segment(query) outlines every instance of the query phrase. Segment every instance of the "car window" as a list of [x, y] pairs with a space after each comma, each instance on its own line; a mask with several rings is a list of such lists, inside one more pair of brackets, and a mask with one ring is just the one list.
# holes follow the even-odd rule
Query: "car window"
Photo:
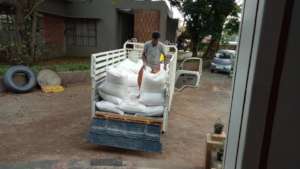
[[231, 55], [224, 53], [219, 53], [217, 56], [218, 58], [223, 59], [231, 59]]

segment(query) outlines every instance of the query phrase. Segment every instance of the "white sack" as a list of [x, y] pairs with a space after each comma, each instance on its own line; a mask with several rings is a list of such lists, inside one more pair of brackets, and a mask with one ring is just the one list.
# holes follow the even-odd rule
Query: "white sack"
[[126, 85], [128, 84], [128, 80], [127, 73], [116, 67], [109, 67], [107, 70], [106, 79], [104, 79], [108, 82], [115, 84], [119, 84]]
[[128, 87], [129, 98], [132, 99], [136, 99], [139, 95], [140, 92], [139, 91], [138, 86], [134, 86], [132, 87]]
[[126, 100], [124, 101], [117, 107], [121, 110], [127, 113], [134, 113], [132, 114], [139, 113], [143, 113], [145, 110], [146, 106], [143, 105], [136, 101], [130, 100]]
[[105, 82], [99, 87], [99, 89], [107, 94], [118, 97], [122, 98], [126, 98], [127, 97], [128, 89], [127, 91], [128, 81], [128, 77], [126, 72], [122, 71], [115, 67], [109, 67], [107, 71]]
[[144, 71], [141, 87], [141, 93], [145, 92], [149, 92], [154, 93], [162, 92], [164, 88], [167, 76], [166, 72], [164, 70], [160, 70], [158, 73], [154, 73], [156, 74], [150, 72], [149, 68], [146, 68]]
[[102, 99], [103, 98], [105, 101], [109, 101], [109, 102], [119, 105], [120, 103], [121, 105], [122, 99], [115, 96], [110, 95], [102, 91], [102, 90], [98, 88], [98, 92]]
[[119, 109], [118, 108], [116, 104], [106, 101], [99, 101], [101, 102], [96, 102], [96, 106], [99, 110], [107, 112], [117, 113], [123, 115], [124, 115], [124, 112]]
[[128, 86], [125, 84], [115, 84], [108, 81], [106, 81], [102, 84], [104, 85], [99, 86], [99, 88], [98, 89], [106, 93], [107, 94], [121, 98], [127, 98], [128, 96]]
[[167, 76], [166, 72], [163, 70], [162, 70], [159, 72], [154, 74], [150, 72], [149, 68], [147, 67], [144, 71], [144, 73], [141, 88], [139, 102], [147, 106], [160, 106], [164, 105], [165, 100], [164, 93], [164, 89]]
[[138, 62], [140, 57], [138, 56], [140, 56], [140, 52], [136, 51], [130, 51], [128, 54], [128, 59], [129, 59], [134, 62], [137, 63]]
[[131, 72], [128, 71], [127, 73], [128, 81], [128, 86], [133, 87], [134, 86], [138, 86], [137, 80], [138, 78], [138, 74]]
[[139, 99], [139, 102], [147, 106], [163, 106], [165, 101], [165, 98], [163, 93], [161, 92], [157, 93], [143, 92], [142, 92]]
[[136, 74], [138, 73], [143, 64], [142, 60], [138, 60], [138, 62], [136, 63], [128, 59], [125, 59], [125, 60], [121, 62], [121, 63], [116, 66], [119, 70], [121, 70], [126, 71], [124, 70], [130, 71]]
[[142, 115], [147, 116], [162, 116], [164, 111], [164, 106], [147, 106], [144, 111], [144, 114]]

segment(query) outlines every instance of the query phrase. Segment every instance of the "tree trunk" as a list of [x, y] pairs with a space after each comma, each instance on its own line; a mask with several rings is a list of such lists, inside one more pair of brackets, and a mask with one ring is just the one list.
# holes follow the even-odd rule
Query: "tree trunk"
[[10, 55], [12, 63], [17, 64], [31, 64], [34, 59], [36, 51], [36, 35], [37, 23], [36, 2], [35, 0], [15, 0], [15, 5], [16, 9], [15, 16], [15, 34], [16, 34], [13, 45], [10, 50], [11, 51]]
[[203, 56], [203, 58], [210, 59], [212, 59], [217, 51], [218, 51], [219, 47], [219, 40], [214, 39], [212, 38], [210, 43], [209, 44], [209, 45], [206, 51]]
[[198, 52], [197, 47], [196, 48], [193, 44], [192, 53], [192, 57], [197, 57]]
[[34, 62], [37, 61], [35, 49], [36, 49], [36, 38], [37, 22], [37, 15], [35, 11], [33, 14], [32, 26], [31, 39], [31, 45], [30, 43], [31, 49], [31, 57], [32, 57]]
[[16, 33], [14, 45], [15, 46], [15, 50], [10, 49], [10, 61], [13, 63], [18, 63], [21, 61], [22, 49], [22, 42], [23, 42], [22, 38], [24, 31], [24, 13], [23, 6], [21, 2], [22, 1], [16, 1], [15, 5], [16, 7], [15, 25]]
[[198, 39], [196, 38], [194, 39], [192, 39], [192, 54], [193, 52], [192, 57], [197, 57], [198, 55]]

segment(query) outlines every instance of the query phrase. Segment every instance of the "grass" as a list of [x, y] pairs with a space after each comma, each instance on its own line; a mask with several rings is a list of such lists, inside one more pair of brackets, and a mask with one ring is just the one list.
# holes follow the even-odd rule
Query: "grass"
[[2, 76], [6, 71], [9, 67], [9, 65], [0, 65], [0, 76]]
[[[30, 66], [33, 71], [37, 73], [38, 72], [43, 69], [50, 69], [57, 72], [77, 71], [86, 71], [90, 70], [90, 63], [88, 59], [83, 58], [75, 59], [64, 58], [60, 58], [58, 59], [54, 59], [34, 64], [31, 66]], [[3, 76], [6, 71], [11, 65], [5, 64], [0, 64], [0, 76]]]

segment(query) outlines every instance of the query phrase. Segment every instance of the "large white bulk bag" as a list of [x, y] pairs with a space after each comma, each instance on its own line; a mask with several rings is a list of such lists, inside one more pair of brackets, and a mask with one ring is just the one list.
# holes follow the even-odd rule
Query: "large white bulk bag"
[[127, 113], [131, 113], [134, 114], [139, 113], [143, 113], [145, 110], [146, 106], [141, 104], [138, 102], [134, 100], [126, 100], [124, 101], [117, 107], [121, 110]]
[[102, 84], [104, 85], [99, 86], [99, 88], [98, 89], [110, 95], [121, 98], [123, 99], [128, 97], [128, 86], [125, 84], [116, 84], [106, 81]]
[[133, 87], [134, 86], [138, 86], [137, 80], [138, 78], [138, 74], [134, 73], [130, 71], [127, 72], [128, 82], [128, 86]]
[[144, 114], [142, 115], [147, 116], [162, 116], [164, 111], [164, 106], [146, 106], [145, 111], [144, 109]]
[[130, 51], [128, 54], [128, 59], [129, 59], [134, 62], [137, 63], [139, 61], [140, 55], [141, 55], [139, 51]]
[[165, 98], [164, 96], [164, 92], [165, 84], [167, 76], [166, 72], [163, 70], [162, 70], [159, 72], [154, 74], [150, 72], [150, 71], [147, 67], [144, 71], [143, 77], [140, 94], [139, 102], [147, 106], [160, 106], [164, 105]]
[[130, 99], [136, 99], [139, 95], [140, 91], [139, 93], [139, 89], [138, 86], [131, 86], [133, 87], [128, 87], [128, 91], [129, 95], [128, 93]]
[[101, 102], [96, 102], [96, 107], [101, 111], [108, 112], [117, 113], [123, 115], [124, 115], [124, 112], [119, 109], [118, 108], [116, 104], [106, 101], [99, 101]]
[[121, 98], [114, 96], [108, 94], [104, 92], [100, 89], [98, 87], [98, 92], [102, 99], [106, 101], [109, 101], [110, 102], [118, 105], [121, 104], [122, 100]]
[[107, 70], [106, 75], [106, 79], [104, 79], [108, 82], [115, 84], [119, 84], [126, 85], [128, 84], [128, 80], [127, 73], [116, 67], [109, 67]]
[[165, 98], [163, 92], [154, 93], [148, 92], [141, 92], [139, 100], [139, 102], [147, 106], [163, 106], [165, 101]]
[[142, 66], [142, 62], [140, 59], [137, 63], [130, 61], [132, 60], [127, 59], [123, 61], [118, 65], [116, 65], [116, 70], [117, 68], [118, 72], [122, 72], [122, 76], [123, 75], [127, 77], [128, 85], [129, 86], [137, 86], [138, 84], [137, 85], [138, 72]]
[[99, 88], [99, 89], [107, 94], [121, 98], [126, 98], [128, 94], [128, 89], [127, 91], [128, 83], [128, 77], [126, 73], [127, 72], [122, 71], [115, 67], [109, 67], [107, 71], [106, 78], [104, 82]]
[[124, 70], [122, 71], [126, 70], [130, 71], [136, 74], [138, 73], [143, 64], [142, 60], [140, 60], [136, 63], [128, 59], [125, 59], [125, 60], [121, 62], [121, 63], [116, 66], [119, 70]]
[[143, 77], [141, 87], [141, 93], [146, 92], [151, 92], [153, 93], [162, 92], [165, 86], [166, 79], [167, 77], [167, 73], [163, 70], [161, 70], [157, 73], [151, 73], [148, 67], [144, 70]]

